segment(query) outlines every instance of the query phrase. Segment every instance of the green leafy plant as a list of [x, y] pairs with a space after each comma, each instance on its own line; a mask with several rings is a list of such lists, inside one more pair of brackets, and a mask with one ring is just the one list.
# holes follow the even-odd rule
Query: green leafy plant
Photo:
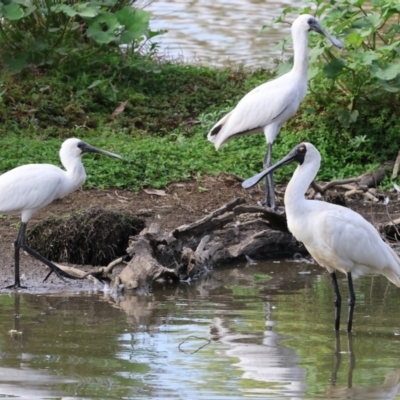
[[311, 95], [317, 102], [326, 106], [335, 98], [337, 102], [341, 104], [336, 113], [336, 117], [344, 127], [348, 127], [357, 121], [362, 103], [375, 100], [385, 92], [387, 99], [391, 97], [387, 92], [396, 93], [400, 91], [400, 3], [396, 0], [336, 0], [329, 2], [321, 0], [312, 0], [305, 7], [298, 9], [291, 7], [286, 8], [280, 17], [276, 19], [275, 23], [284, 21], [289, 13], [310, 13], [321, 19], [328, 30], [343, 41], [345, 46], [341, 54], [331, 52], [331, 46], [325, 39], [318, 35], [310, 35], [310, 51], [309, 88]]
[[83, 58], [90, 58], [96, 61], [104, 53], [115, 52], [127, 54], [140, 50], [146, 41], [161, 33], [151, 31], [149, 27], [150, 13], [144, 10], [133, 8], [137, 0], [91, 0], [87, 2], [67, 0], [8, 0], [0, 4], [0, 32], [1, 60], [7, 66], [9, 70], [15, 72], [20, 71], [30, 64], [37, 65], [55, 64], [68, 62], [74, 63]]

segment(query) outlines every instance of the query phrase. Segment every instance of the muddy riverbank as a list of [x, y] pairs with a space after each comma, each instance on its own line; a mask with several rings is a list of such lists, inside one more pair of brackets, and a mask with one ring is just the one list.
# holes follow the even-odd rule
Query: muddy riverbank
[[[201, 180], [193, 180], [171, 184], [163, 191], [142, 190], [138, 194], [127, 190], [79, 190], [63, 199], [56, 201], [44, 209], [36, 213], [28, 225], [28, 230], [34, 226], [41, 219], [56, 215], [67, 215], [79, 210], [84, 210], [94, 205], [115, 210], [130, 210], [145, 221], [146, 227], [155, 222], [159, 224], [163, 230], [169, 231], [181, 225], [191, 223], [204, 217], [211, 212], [237, 197], [243, 197], [249, 205], [256, 204], [263, 199], [263, 189], [259, 187], [246, 191], [241, 188], [240, 181], [234, 176], [222, 174], [210, 177], [206, 177]], [[27, 292], [40, 293], [66, 291], [92, 290], [96, 286], [88, 280], [63, 282], [53, 275], [46, 284], [42, 282], [47, 273], [46, 267], [42, 264], [28, 255], [21, 254], [21, 271], [22, 283], [28, 286]], [[12, 283], [14, 274], [13, 243], [18, 232], [19, 216], [0, 216], [0, 243], [2, 274], [0, 281], [0, 286], [4, 287]], [[360, 198], [348, 199], [347, 205], [358, 212], [375, 225], [400, 217], [400, 204], [395, 193], [386, 193], [391, 198], [388, 205], [370, 203]], [[277, 191], [279, 198], [278, 204], [282, 205], [284, 186], [278, 186]], [[86, 270], [92, 269], [92, 266], [78, 266]]]

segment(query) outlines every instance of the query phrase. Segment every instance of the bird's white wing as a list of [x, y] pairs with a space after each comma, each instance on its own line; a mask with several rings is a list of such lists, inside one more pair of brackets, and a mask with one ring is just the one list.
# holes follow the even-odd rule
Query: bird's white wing
[[281, 125], [284, 121], [280, 121], [280, 117], [285, 115], [285, 120], [295, 113], [304, 95], [298, 88], [292, 75], [287, 74], [279, 78], [260, 85], [244, 96], [233, 110], [214, 125], [208, 134], [207, 139], [215, 143], [218, 148], [224, 143], [236, 136], [258, 132], [262, 132], [264, 127], [276, 121]]
[[351, 272], [354, 278], [365, 273], [380, 273], [386, 275], [386, 272], [390, 270], [394, 272], [397, 277], [400, 278], [400, 260], [383, 240], [375, 228], [359, 214], [349, 209], [342, 207], [333, 207], [321, 213], [316, 213], [315, 220], [318, 226], [315, 231], [323, 233], [315, 236], [312, 247], [314, 252], [317, 252], [316, 257], [323, 262], [324, 266], [344, 271]]
[[9, 171], [0, 176], [0, 213], [9, 214], [17, 213], [29, 209], [34, 210], [42, 207], [52, 202], [59, 194], [62, 184], [64, 171], [54, 165], [48, 164], [28, 164]]

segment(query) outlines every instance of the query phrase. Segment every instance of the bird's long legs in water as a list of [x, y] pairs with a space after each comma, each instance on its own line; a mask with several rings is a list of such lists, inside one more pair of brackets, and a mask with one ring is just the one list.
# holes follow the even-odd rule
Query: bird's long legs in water
[[63, 277], [74, 279], [81, 279], [81, 278], [69, 274], [63, 271], [51, 262], [34, 250], [27, 246], [25, 242], [25, 235], [27, 226], [27, 222], [22, 222], [19, 230], [17, 238], [14, 244], [15, 248], [15, 280], [14, 284], [6, 287], [7, 288], [13, 288], [15, 289], [20, 288], [25, 289], [25, 286], [21, 286], [20, 281], [20, 277], [19, 266], [20, 256], [19, 258], [21, 248], [34, 257], [48, 266], [51, 270], [43, 281], [46, 281], [53, 271], [58, 277], [63, 280]]
[[[273, 179], [273, 173], [271, 173], [265, 176], [265, 185], [266, 185], [265, 189], [266, 193], [265, 202], [265, 206], [269, 207], [275, 210], [276, 208], [275, 195]], [[268, 143], [267, 148], [267, 152], [264, 159], [264, 169], [268, 168], [271, 166], [272, 144], [273, 143]]]
[[352, 328], [352, 324], [354, 309], [356, 298], [353, 286], [352, 276], [350, 272], [347, 274], [349, 290], [349, 294], [348, 303], [349, 307], [348, 316], [348, 320], [347, 331], [351, 333]]
[[335, 294], [335, 298], [334, 302], [335, 306], [335, 331], [339, 331], [340, 322], [341, 304], [341, 296], [339, 290], [337, 279], [336, 272], [334, 272], [330, 274], [332, 279], [332, 282]]
[[[349, 306], [348, 315], [347, 332], [351, 332], [352, 328], [353, 317], [356, 298], [353, 286], [353, 282], [351, 272], [347, 273], [349, 289], [349, 293], [348, 304]], [[338, 331], [340, 324], [341, 300], [341, 296], [339, 290], [336, 273], [331, 273], [333, 288], [334, 286], [335, 298], [334, 302], [335, 306], [335, 330]]]

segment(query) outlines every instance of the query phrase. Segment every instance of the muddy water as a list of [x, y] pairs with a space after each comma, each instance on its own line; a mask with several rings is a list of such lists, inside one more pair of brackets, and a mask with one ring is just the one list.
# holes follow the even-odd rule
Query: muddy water
[[[118, 298], [104, 292], [84, 294], [30, 295], [1, 295], [0, 300], [0, 397], [24, 399], [62, 398], [68, 399], [239, 399], [250, 397], [269, 399], [368, 399], [400, 399], [400, 291], [381, 277], [365, 277], [355, 282], [355, 289], [358, 296], [355, 314], [355, 332], [350, 338], [342, 330], [336, 339], [333, 329], [333, 294], [327, 274], [318, 266], [302, 262], [269, 262], [218, 270], [195, 283], [172, 286], [163, 283], [155, 288], [154, 295]], [[347, 296], [346, 282], [341, 281], [342, 295]], [[264, 280], [267, 273], [272, 279]]]
[[[262, 27], [281, 14], [282, 10], [289, 5], [301, 7], [304, 3], [299, 0], [220, 0], [216, 1], [208, 0], [153, 0], [146, 9], [152, 13], [151, 26], [154, 30], [169, 30], [166, 34], [156, 40], [160, 42], [161, 52], [170, 58], [219, 66], [232, 63], [255, 67], [257, 66], [272, 67], [274, 58], [280, 58], [281, 53], [275, 46], [279, 41], [290, 34], [290, 27], [282, 23], [261, 31]], [[294, 19], [288, 16], [289, 22]]]

